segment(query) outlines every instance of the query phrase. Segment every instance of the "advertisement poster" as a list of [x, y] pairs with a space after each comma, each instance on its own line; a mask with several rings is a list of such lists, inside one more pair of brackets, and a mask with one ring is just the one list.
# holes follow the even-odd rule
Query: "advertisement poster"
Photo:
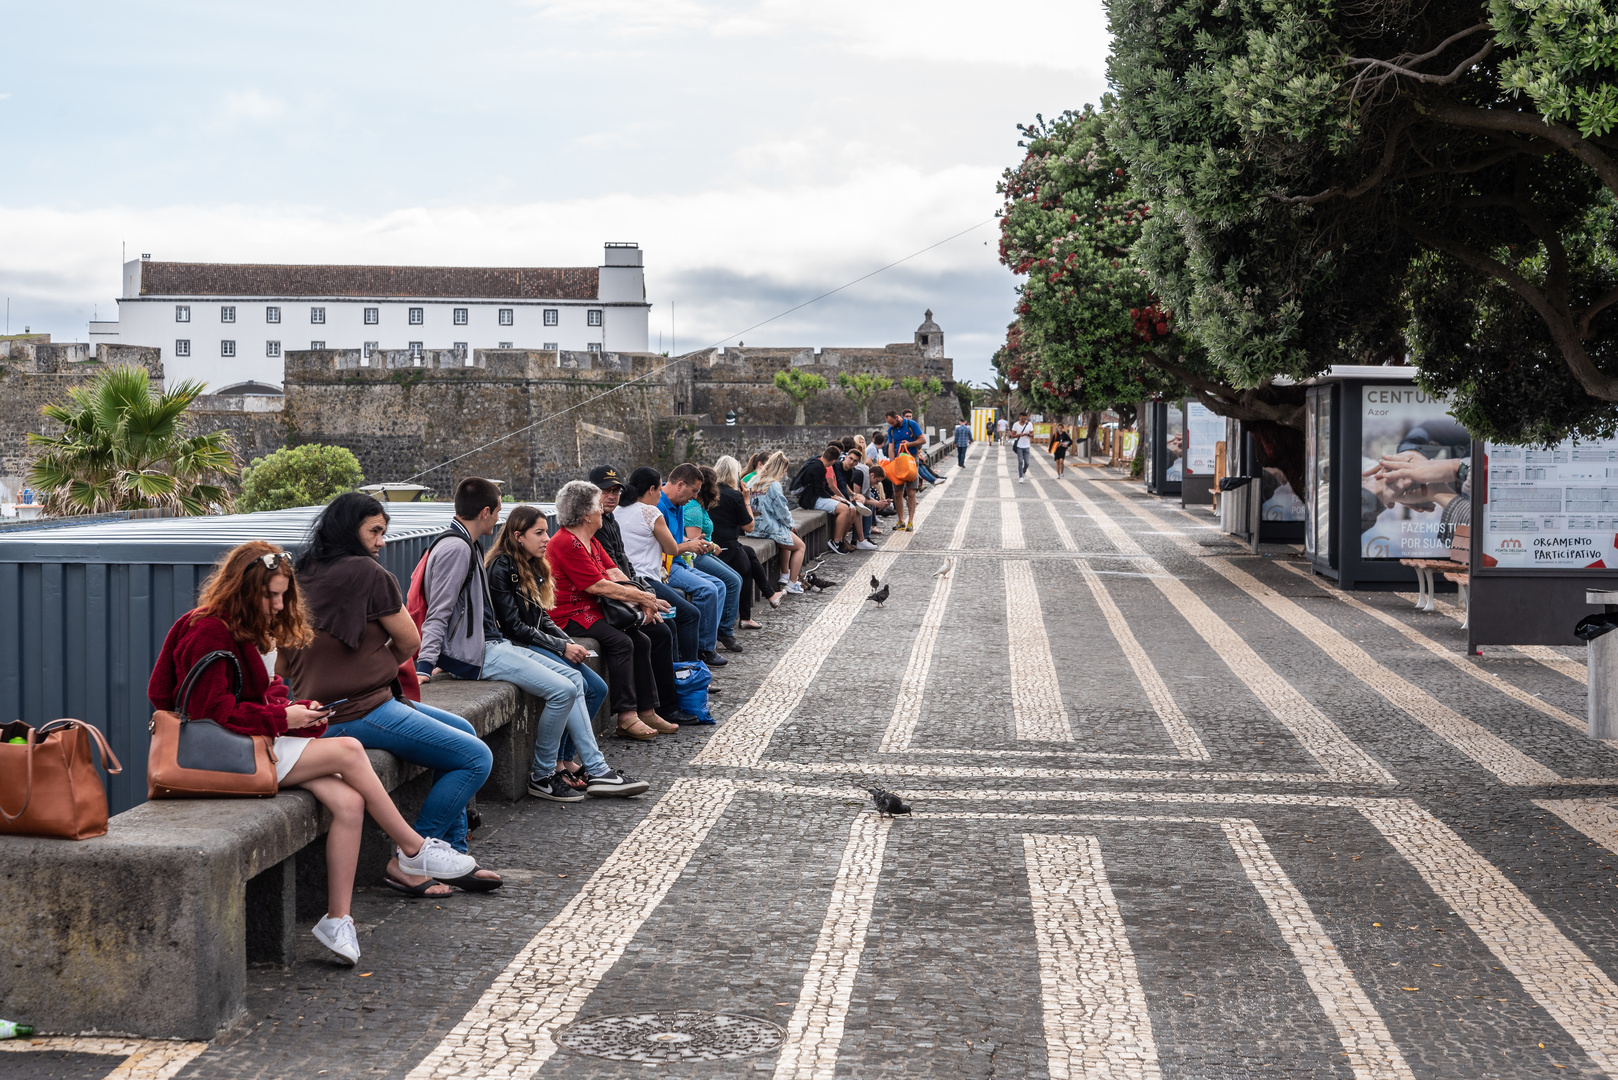
[[1595, 442], [1565, 442], [1548, 449], [1485, 443], [1488, 484], [1483, 516], [1482, 563], [1485, 567], [1537, 569], [1610, 569], [1618, 565], [1618, 440]]
[[1185, 424], [1181, 404], [1177, 401], [1168, 403], [1166, 408], [1165, 445], [1165, 459], [1164, 478], [1165, 482], [1181, 482], [1184, 459]]
[[1367, 559], [1442, 558], [1447, 554], [1455, 522], [1470, 519], [1469, 488], [1464, 468], [1470, 456], [1470, 437], [1461, 425], [1448, 416], [1447, 404], [1410, 383], [1364, 386], [1362, 392], [1361, 499], [1361, 555]]
[[1196, 401], [1187, 401], [1185, 407], [1185, 430], [1187, 446], [1184, 459], [1184, 471], [1186, 476], [1200, 476], [1213, 477], [1215, 473], [1215, 446], [1225, 438], [1225, 419]]

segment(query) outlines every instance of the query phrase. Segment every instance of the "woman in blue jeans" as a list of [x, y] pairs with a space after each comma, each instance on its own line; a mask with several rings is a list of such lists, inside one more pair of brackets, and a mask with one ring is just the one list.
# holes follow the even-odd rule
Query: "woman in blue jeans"
[[[403, 699], [397, 668], [419, 648], [420, 636], [404, 605], [397, 579], [379, 563], [389, 519], [381, 503], [364, 493], [350, 492], [336, 498], [319, 516], [296, 568], [315, 636], [309, 647], [279, 652], [276, 668], [307, 698], [337, 703], [326, 735], [353, 737], [367, 748], [390, 751], [405, 761], [433, 770], [433, 785], [413, 825], [419, 834], [442, 839], [460, 852], [467, 852], [467, 804], [486, 781], [492, 766], [492, 754], [468, 721], [452, 713]], [[488, 892], [503, 884], [497, 874], [482, 867], [447, 882], [406, 873], [396, 859], [389, 860], [384, 881], [389, 887], [414, 897], [445, 897], [451, 884], [467, 891]]]
[[691, 568], [722, 582], [724, 592], [717, 641], [729, 651], [739, 653], [744, 650], [734, 636], [739, 610], [741, 591], [744, 586], [751, 587], [751, 582], [744, 582], [740, 574], [718, 556], [719, 546], [713, 542], [714, 524], [708, 510], [719, 501], [719, 485], [716, 470], [704, 465], [700, 469], [702, 481], [698, 494], [683, 505], [684, 540], [703, 539], [713, 550], [693, 555]]

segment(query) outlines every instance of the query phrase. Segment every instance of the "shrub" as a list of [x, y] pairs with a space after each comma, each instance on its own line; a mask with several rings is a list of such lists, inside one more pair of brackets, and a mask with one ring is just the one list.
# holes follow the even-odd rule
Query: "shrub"
[[354, 489], [365, 480], [356, 457], [346, 448], [315, 443], [280, 449], [265, 457], [254, 459], [242, 476], [241, 493], [235, 505], [240, 512], [254, 512], [324, 504], [343, 492]]

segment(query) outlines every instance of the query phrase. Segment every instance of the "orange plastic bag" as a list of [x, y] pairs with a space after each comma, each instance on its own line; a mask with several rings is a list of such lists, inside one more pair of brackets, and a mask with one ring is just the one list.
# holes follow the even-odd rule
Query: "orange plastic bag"
[[919, 476], [915, 459], [908, 453], [900, 453], [884, 465], [884, 473], [891, 482], [903, 484], [916, 481]]

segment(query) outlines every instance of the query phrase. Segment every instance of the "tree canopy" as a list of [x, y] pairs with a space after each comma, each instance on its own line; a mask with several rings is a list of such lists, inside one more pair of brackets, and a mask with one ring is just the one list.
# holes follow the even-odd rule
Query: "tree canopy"
[[241, 493], [237, 501], [236, 510], [246, 513], [325, 504], [340, 494], [358, 487], [364, 479], [360, 464], [352, 452], [343, 447], [311, 443], [293, 447], [283, 447], [264, 457], [253, 460], [241, 477]]

